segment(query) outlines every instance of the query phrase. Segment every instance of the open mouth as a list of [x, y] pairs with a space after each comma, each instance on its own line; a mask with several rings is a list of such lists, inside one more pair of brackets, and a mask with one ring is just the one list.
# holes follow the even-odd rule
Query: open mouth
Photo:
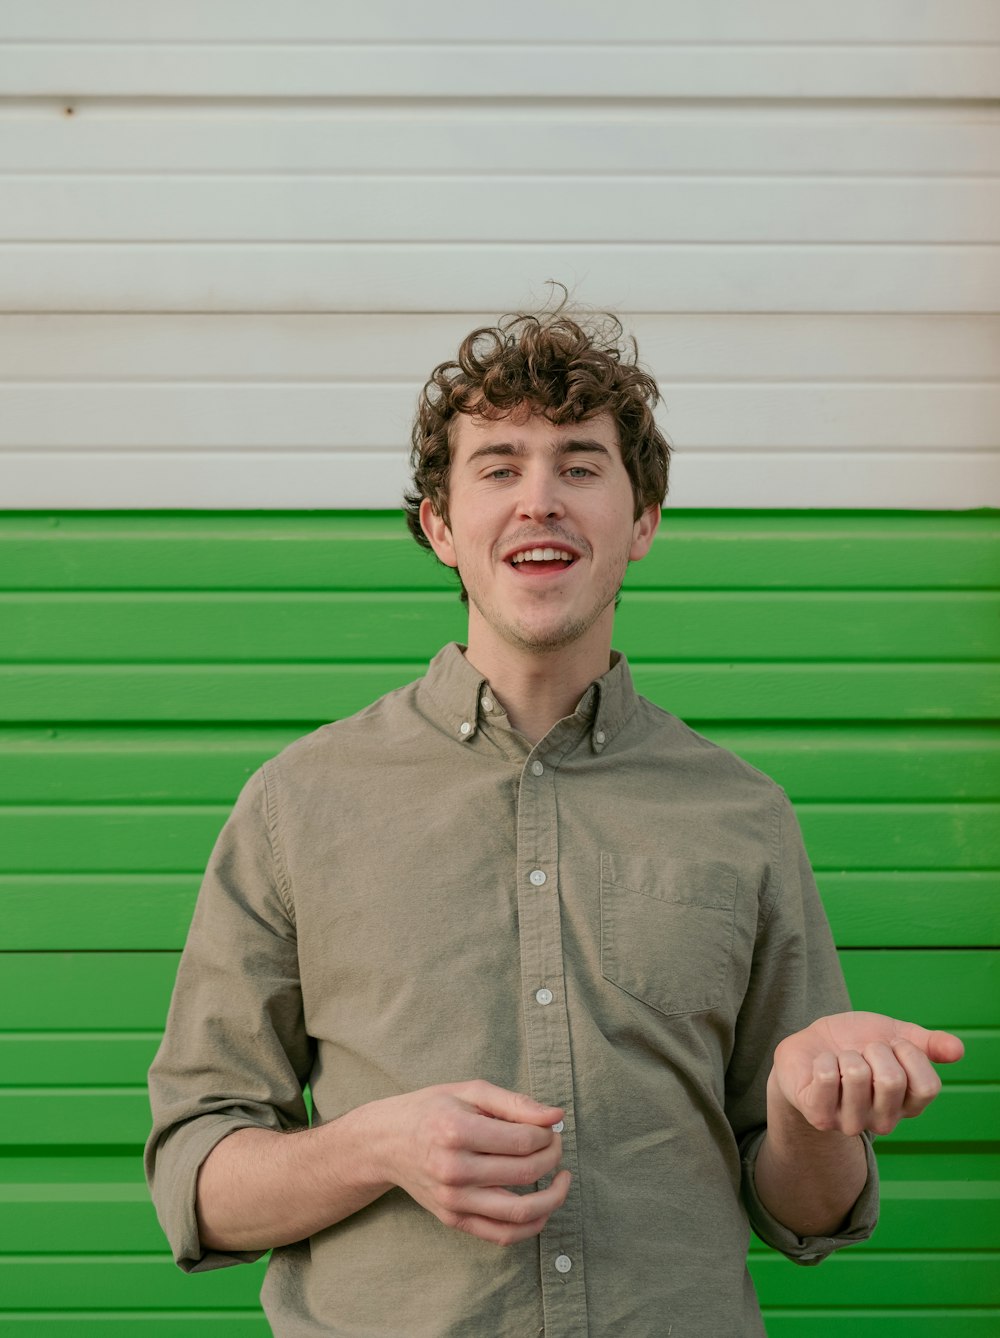
[[508, 559], [509, 564], [516, 570], [525, 575], [542, 574], [567, 570], [576, 560], [575, 554], [558, 547], [538, 546], [528, 549], [519, 550]]

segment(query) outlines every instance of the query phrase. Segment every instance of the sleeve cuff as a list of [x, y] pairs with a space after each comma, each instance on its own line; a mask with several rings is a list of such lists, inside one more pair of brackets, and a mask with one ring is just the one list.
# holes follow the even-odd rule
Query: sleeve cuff
[[806, 1266], [818, 1264], [836, 1250], [864, 1241], [872, 1235], [878, 1220], [879, 1204], [879, 1186], [878, 1171], [870, 1133], [863, 1133], [867, 1164], [867, 1181], [852, 1209], [844, 1228], [834, 1236], [799, 1236], [774, 1218], [763, 1205], [756, 1192], [754, 1174], [756, 1158], [767, 1130], [759, 1130], [744, 1146], [742, 1153], [742, 1193], [752, 1229], [763, 1242], [798, 1263]]
[[235, 1120], [227, 1116], [202, 1117], [175, 1128], [159, 1146], [156, 1157], [156, 1188], [163, 1187], [154, 1197], [161, 1225], [170, 1243], [177, 1265], [185, 1272], [202, 1272], [255, 1261], [265, 1254], [265, 1250], [249, 1252], [222, 1252], [203, 1248], [199, 1235], [195, 1205], [197, 1178], [201, 1165], [219, 1142], [239, 1128], [260, 1127], [246, 1120]]

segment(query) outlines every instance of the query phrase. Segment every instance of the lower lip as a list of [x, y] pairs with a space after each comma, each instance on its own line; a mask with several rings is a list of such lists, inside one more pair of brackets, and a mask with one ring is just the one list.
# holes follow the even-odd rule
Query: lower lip
[[557, 574], [563, 574], [571, 570], [576, 563], [566, 563], [556, 560], [549, 561], [534, 561], [515, 564], [509, 564], [515, 572], [522, 576], [536, 577]]

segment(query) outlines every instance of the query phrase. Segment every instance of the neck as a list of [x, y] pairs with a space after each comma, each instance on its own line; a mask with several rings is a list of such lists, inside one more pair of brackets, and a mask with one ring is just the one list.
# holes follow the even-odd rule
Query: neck
[[466, 656], [470, 663], [488, 679], [493, 692], [506, 711], [511, 725], [533, 745], [543, 738], [557, 721], [572, 713], [588, 686], [610, 668], [610, 641], [600, 646], [572, 646], [546, 652], [526, 651], [504, 644], [497, 645], [475, 640], [471, 630]]

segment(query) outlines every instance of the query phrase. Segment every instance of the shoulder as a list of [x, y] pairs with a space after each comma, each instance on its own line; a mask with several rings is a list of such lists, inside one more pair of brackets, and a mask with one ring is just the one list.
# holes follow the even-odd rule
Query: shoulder
[[654, 763], [686, 771], [711, 783], [749, 789], [779, 805], [787, 802], [784, 791], [771, 777], [732, 751], [697, 732], [679, 718], [640, 695], [634, 721], [634, 730], [638, 737], [637, 747], [647, 751]]
[[378, 752], [392, 740], [411, 732], [418, 709], [416, 703], [422, 678], [386, 694], [353, 714], [332, 721], [295, 740], [264, 764], [264, 771], [270, 776], [277, 775], [290, 780], [339, 764], [359, 751]]

